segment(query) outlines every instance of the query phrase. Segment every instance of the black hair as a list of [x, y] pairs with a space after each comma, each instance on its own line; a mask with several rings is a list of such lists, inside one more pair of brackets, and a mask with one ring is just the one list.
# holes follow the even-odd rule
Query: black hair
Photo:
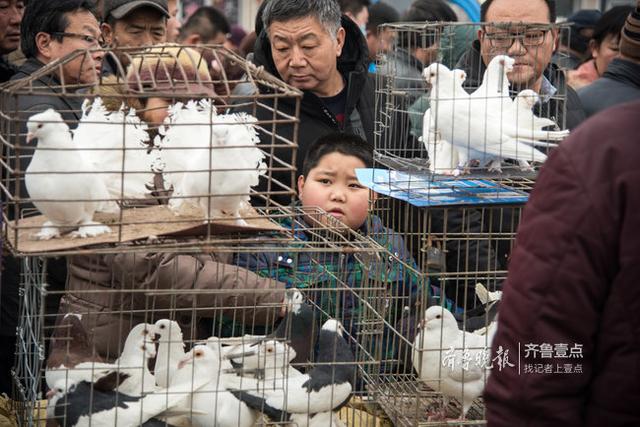
[[183, 39], [187, 36], [196, 33], [200, 35], [201, 39], [205, 42], [209, 41], [215, 38], [219, 33], [228, 34], [231, 30], [230, 24], [225, 16], [221, 11], [214, 7], [204, 6], [198, 9], [194, 12], [180, 29], [180, 38]]
[[369, 7], [371, 1], [367, 0], [338, 0], [339, 2], [340, 8], [343, 14], [350, 13], [354, 15], [362, 11], [363, 8]]
[[357, 135], [346, 133], [340, 133], [336, 132], [322, 136], [312, 143], [307, 152], [303, 162], [302, 174], [306, 179], [310, 171], [316, 167], [324, 156], [337, 152], [344, 155], [356, 157], [362, 161], [367, 168], [372, 167], [373, 163], [373, 147], [366, 141]]
[[269, 0], [263, 0], [259, 6], [256, 15], [254, 30], [256, 34], [256, 36], [259, 36], [261, 32], [264, 28], [263, 20], [262, 18], [264, 10]]
[[456, 22], [458, 19], [453, 9], [443, 0], [416, 0], [411, 5], [403, 17], [403, 21], [412, 22], [423, 22], [427, 21], [432, 22]]
[[[546, 3], [549, 10], [549, 23], [555, 23], [557, 18], [556, 13], [556, 4], [555, 0], [545, 0], [545, 4]], [[486, 22], [486, 16], [489, 9], [494, 0], [486, 0], [481, 6], [481, 22]]]
[[399, 13], [391, 6], [381, 1], [369, 7], [369, 19], [367, 25], [367, 29], [373, 33], [377, 33], [377, 28], [381, 25], [387, 23], [394, 23], [399, 21], [400, 19]]
[[53, 33], [58, 33], [65, 32], [69, 24], [67, 14], [79, 11], [86, 11], [92, 13], [97, 18], [97, 14], [96, 3], [92, 0], [40, 0], [36, 1], [29, 1], [25, 9], [21, 25], [21, 49], [26, 58], [33, 58], [38, 54], [38, 49], [36, 43], [36, 35], [41, 32], [52, 34], [52, 39], [62, 41], [61, 36], [54, 36]]
[[597, 43], [595, 44], [600, 45], [607, 36], [612, 35], [619, 37], [623, 27], [629, 14], [631, 14], [634, 10], [634, 6], [617, 6], [612, 8], [603, 14], [594, 27], [592, 39]]

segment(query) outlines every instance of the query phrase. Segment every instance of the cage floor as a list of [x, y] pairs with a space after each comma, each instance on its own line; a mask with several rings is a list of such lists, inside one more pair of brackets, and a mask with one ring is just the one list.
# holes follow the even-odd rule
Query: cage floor
[[443, 395], [432, 390], [413, 376], [408, 375], [379, 378], [378, 382], [369, 386], [370, 392], [386, 414], [391, 420], [394, 426], [402, 427], [433, 426], [457, 426], [466, 425], [483, 426], [487, 424], [484, 418], [484, 404], [481, 398], [475, 400], [464, 421], [457, 420], [461, 412], [461, 405], [452, 398], [446, 409], [446, 416], [448, 421], [429, 421], [429, 414], [442, 409], [443, 403]]

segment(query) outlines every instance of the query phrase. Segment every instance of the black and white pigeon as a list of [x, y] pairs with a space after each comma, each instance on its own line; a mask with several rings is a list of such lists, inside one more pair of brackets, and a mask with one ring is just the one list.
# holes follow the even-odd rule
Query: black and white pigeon
[[206, 360], [195, 369], [190, 368], [199, 357], [182, 360], [181, 366], [188, 374], [176, 379], [169, 388], [156, 390], [143, 396], [130, 396], [116, 390], [129, 378], [129, 374], [115, 370], [108, 372], [94, 382], [82, 380], [63, 379], [58, 382], [51, 392], [48, 408], [48, 414], [52, 410], [59, 425], [63, 427], [131, 427], [143, 425], [150, 421], [157, 424], [153, 419], [164, 415], [189, 412], [183, 405], [193, 392], [201, 389], [215, 373], [212, 361]]
[[54, 331], [50, 339], [50, 352], [46, 362], [45, 375], [45, 379], [48, 386], [52, 390], [58, 381], [65, 378], [68, 374], [68, 370], [72, 370], [78, 365], [100, 369], [109, 366], [92, 348], [88, 333], [81, 321], [81, 315], [74, 313], [67, 313], [62, 318], [59, 323], [55, 326]]
[[300, 368], [311, 360], [315, 346], [317, 334], [314, 311], [312, 306], [306, 303], [304, 295], [298, 289], [288, 289], [285, 294], [287, 313], [273, 332], [261, 338], [255, 337], [242, 344], [226, 348], [225, 355], [235, 368], [248, 370], [259, 368], [254, 347], [263, 341], [276, 340], [285, 340], [293, 350], [297, 356], [290, 362]]
[[356, 373], [356, 367], [354, 363], [354, 356], [349, 345], [343, 337], [344, 328], [336, 319], [330, 319], [325, 322], [320, 330], [316, 366], [306, 374], [286, 378], [284, 387], [273, 389], [265, 388], [263, 383], [259, 380], [239, 378], [235, 384], [227, 381], [229, 387], [238, 386], [231, 392], [250, 407], [264, 413], [276, 422], [291, 420], [291, 415], [298, 414], [304, 417], [314, 414], [338, 410], [348, 402], [353, 391]]
[[61, 115], [52, 108], [29, 118], [27, 124], [27, 143], [37, 138], [38, 144], [30, 163], [25, 172], [25, 184], [30, 197], [36, 207], [47, 219], [40, 231], [34, 237], [40, 240], [46, 240], [58, 237], [64, 232], [74, 230], [70, 236], [82, 238], [91, 237], [110, 232], [110, 228], [93, 220], [93, 216], [96, 211], [114, 212], [118, 210], [117, 205], [110, 201], [110, 195], [103, 180], [94, 173], [93, 169], [73, 143], [68, 125], [64, 122]]

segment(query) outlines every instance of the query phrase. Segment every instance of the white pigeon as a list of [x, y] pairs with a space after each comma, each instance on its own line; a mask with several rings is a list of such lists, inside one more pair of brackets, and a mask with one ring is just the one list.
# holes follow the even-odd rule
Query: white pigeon
[[509, 108], [512, 102], [509, 92], [510, 83], [508, 79], [507, 74], [512, 71], [515, 63], [514, 59], [505, 55], [496, 55], [489, 63], [483, 75], [483, 79], [480, 85], [470, 96], [472, 103], [472, 107], [476, 111], [491, 114], [501, 114], [505, 109]]
[[155, 389], [156, 382], [154, 377], [149, 370], [148, 365], [149, 359], [156, 357], [156, 347], [153, 341], [155, 328], [153, 324], [142, 323], [133, 327], [129, 333], [125, 342], [121, 355], [114, 363], [114, 367], [118, 372], [127, 374], [129, 377], [121, 383], [117, 390], [122, 393], [132, 396], [140, 396]]
[[155, 345], [152, 341], [153, 335], [153, 325], [142, 323], [134, 327], [128, 335], [119, 358], [112, 363], [91, 362], [84, 362], [77, 364], [72, 368], [46, 369], [46, 383], [52, 390], [56, 385], [60, 388], [60, 381], [71, 381], [78, 382], [83, 381], [94, 382], [111, 372], [125, 373], [128, 377], [119, 384], [118, 391], [131, 396], [139, 396], [144, 393], [155, 389], [155, 380], [148, 369], [147, 364], [148, 360], [156, 355]]
[[[238, 379], [236, 385], [237, 389], [233, 393], [253, 408], [263, 412], [275, 421], [283, 421], [291, 414], [300, 414], [305, 417], [311, 414], [334, 411], [340, 408], [350, 399], [353, 388], [355, 373], [354, 357], [349, 345], [342, 336], [344, 329], [338, 320], [328, 319], [321, 328], [318, 344], [317, 364], [309, 373], [286, 377], [285, 387], [267, 388], [258, 380], [247, 378]], [[229, 387], [235, 386], [229, 381]]]
[[514, 100], [510, 110], [512, 115], [508, 123], [512, 125], [517, 133], [520, 139], [524, 139], [550, 141], [561, 141], [569, 135], [569, 130], [542, 130], [548, 127], [558, 128], [556, 122], [550, 119], [536, 116], [533, 111], [534, 106], [539, 102], [539, 95], [534, 91], [530, 89], [525, 89], [518, 93]]
[[475, 286], [475, 291], [476, 295], [483, 305], [485, 305], [500, 300], [502, 296], [502, 291], [499, 290], [495, 291], [489, 291], [482, 283], [478, 282]]
[[27, 123], [27, 142], [37, 138], [38, 144], [25, 175], [25, 184], [30, 197], [36, 207], [47, 219], [42, 228], [35, 236], [37, 239], [46, 240], [60, 236], [65, 229], [78, 229], [70, 235], [82, 238], [91, 237], [110, 232], [110, 228], [93, 220], [94, 213], [99, 210], [113, 210], [114, 208], [108, 201], [110, 197], [104, 182], [92, 173], [92, 168], [83, 157], [73, 144], [69, 129], [59, 113], [51, 108], [44, 112], [31, 116]]
[[145, 198], [149, 193], [147, 186], [153, 182], [154, 175], [152, 170], [157, 156], [150, 154], [149, 136], [147, 132], [147, 125], [139, 119], [132, 107], [126, 114], [124, 110], [124, 105], [117, 111], [110, 112], [105, 107], [101, 98], [97, 96], [92, 103], [86, 98], [82, 106], [82, 116], [77, 127], [73, 132], [73, 141], [86, 159], [94, 168], [98, 175], [105, 183], [111, 196], [119, 200]]
[[413, 365], [420, 379], [434, 390], [442, 393], [445, 398], [445, 408], [450, 398], [455, 398], [462, 402], [463, 407], [461, 418], [465, 417], [474, 400], [482, 394], [489, 374], [489, 350], [485, 337], [476, 334], [460, 331], [452, 313], [440, 306], [433, 306], [426, 310], [424, 319], [414, 342], [414, 350], [412, 354]]
[[[224, 389], [224, 384], [220, 375], [222, 364], [220, 357], [213, 349], [206, 345], [196, 345], [181, 361], [172, 381], [172, 387], [175, 382], [182, 383], [188, 383], [189, 379], [197, 376], [202, 380], [206, 381], [203, 385], [193, 390], [184, 402], [179, 403], [181, 407], [192, 409], [191, 425], [197, 427], [252, 427], [257, 419], [256, 413], [248, 408], [246, 404], [240, 401], [232, 394]], [[206, 363], [210, 369], [203, 374], [197, 365]], [[183, 366], [189, 361], [193, 361], [192, 367]]]
[[154, 372], [156, 384], [161, 387], [167, 387], [171, 382], [172, 377], [176, 370], [179, 362], [185, 356], [183, 336], [180, 326], [177, 322], [166, 319], [161, 319], [154, 324], [158, 345]]
[[[245, 221], [240, 218], [240, 211], [248, 204], [251, 188], [258, 185], [260, 176], [264, 175], [266, 168], [264, 163], [265, 153], [255, 145], [260, 141], [254, 126], [258, 120], [245, 113], [214, 115], [215, 108], [203, 101], [196, 103], [192, 101], [185, 106], [177, 104], [171, 108], [163, 131], [162, 156], [168, 181], [173, 187], [173, 195], [168, 205], [178, 213], [185, 202], [200, 207], [208, 220], [225, 213], [235, 216], [237, 224], [246, 225]], [[175, 150], [177, 146], [185, 149], [179, 151]]]
[[[533, 147], [517, 140], [503, 132], [500, 117], [496, 120], [495, 116], [490, 116], [491, 111], [482, 111], [486, 106], [485, 102], [472, 102], [470, 98], [465, 100], [455, 95], [459, 84], [454, 73], [442, 64], [433, 63], [423, 71], [427, 81], [432, 87], [430, 94], [431, 114], [437, 129], [441, 134], [442, 138], [452, 143], [458, 152], [459, 168], [463, 168], [467, 165], [470, 158], [470, 153], [477, 151], [494, 160], [494, 169], [499, 169], [499, 159], [513, 159], [518, 161], [523, 168], [529, 168], [529, 161], [545, 162], [546, 155]], [[478, 108], [472, 109], [472, 104]]]

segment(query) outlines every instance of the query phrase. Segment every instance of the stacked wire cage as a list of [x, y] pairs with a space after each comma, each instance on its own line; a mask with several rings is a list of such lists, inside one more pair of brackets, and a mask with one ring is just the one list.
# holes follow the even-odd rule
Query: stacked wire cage
[[[77, 51], [46, 66], [27, 79], [9, 83], [1, 89], [3, 239], [11, 257], [20, 264], [20, 311], [14, 376], [19, 424], [88, 425], [223, 425], [222, 397], [230, 394], [218, 387], [222, 374], [237, 377], [234, 368], [254, 382], [266, 380], [270, 356], [285, 358], [279, 391], [293, 386], [288, 371], [300, 375], [323, 365], [330, 381], [341, 366], [348, 375], [349, 396], [363, 397], [362, 377], [381, 368], [376, 352], [385, 336], [382, 314], [389, 302], [388, 273], [391, 260], [385, 247], [346, 228], [322, 211], [292, 207], [286, 200], [294, 195], [295, 153], [301, 93], [221, 47], [162, 46], [144, 50], [107, 50]], [[237, 400], [224, 414], [232, 417], [231, 425], [251, 425], [262, 422], [290, 423], [287, 403], [279, 418], [263, 408], [249, 410]], [[350, 357], [340, 361], [334, 353], [321, 355], [318, 342], [324, 324], [333, 325], [332, 332]], [[329, 409], [315, 425], [361, 424], [372, 420], [356, 411], [336, 413]], [[30, 97], [52, 96], [70, 107], [42, 113], [24, 108]], [[196, 368], [198, 358], [216, 357], [216, 379], [203, 384]], [[173, 385], [168, 372], [179, 365], [193, 367], [189, 377]], [[312, 311], [304, 325], [292, 313], [304, 305]], [[52, 273], [62, 269], [64, 288], [51, 287]], [[295, 329], [303, 328], [306, 347], [296, 347]], [[251, 368], [241, 366], [250, 353], [261, 362]], [[236, 393], [256, 391], [243, 382], [234, 385]], [[111, 63], [112, 75], [106, 78], [98, 64]], [[74, 186], [107, 190], [76, 194]], [[234, 78], [227, 74], [227, 64], [241, 69]], [[294, 422], [309, 423], [310, 415], [303, 412]], [[47, 129], [59, 136], [51, 142]], [[235, 91], [239, 84], [250, 90]]]
[[[556, 38], [569, 32], [568, 26], [519, 23], [421, 23], [384, 24], [378, 29], [392, 35], [394, 42], [389, 51], [379, 54], [376, 63], [376, 123], [374, 168], [358, 172], [359, 179], [379, 194], [372, 209], [388, 227], [402, 234], [426, 285], [416, 307], [404, 310], [417, 313], [416, 318], [395, 325], [384, 322], [393, 332], [397, 351], [388, 352], [387, 368], [367, 378], [370, 395], [397, 426], [437, 425], [451, 418], [462, 424], [483, 424], [485, 418], [481, 395], [492, 366], [504, 368], [505, 355], [489, 353], [502, 282], [506, 278], [509, 258], [524, 204], [535, 182], [538, 169], [550, 151], [567, 136], [567, 96], [562, 71], [550, 65], [539, 83], [521, 76], [533, 70], [538, 60], [551, 59]], [[447, 380], [454, 376], [459, 386], [477, 375], [480, 386], [452, 388]], [[456, 329], [474, 334], [446, 333], [444, 318], [455, 319]], [[481, 368], [469, 369], [469, 358], [481, 361]], [[448, 341], [451, 336], [465, 337], [460, 342]]]

